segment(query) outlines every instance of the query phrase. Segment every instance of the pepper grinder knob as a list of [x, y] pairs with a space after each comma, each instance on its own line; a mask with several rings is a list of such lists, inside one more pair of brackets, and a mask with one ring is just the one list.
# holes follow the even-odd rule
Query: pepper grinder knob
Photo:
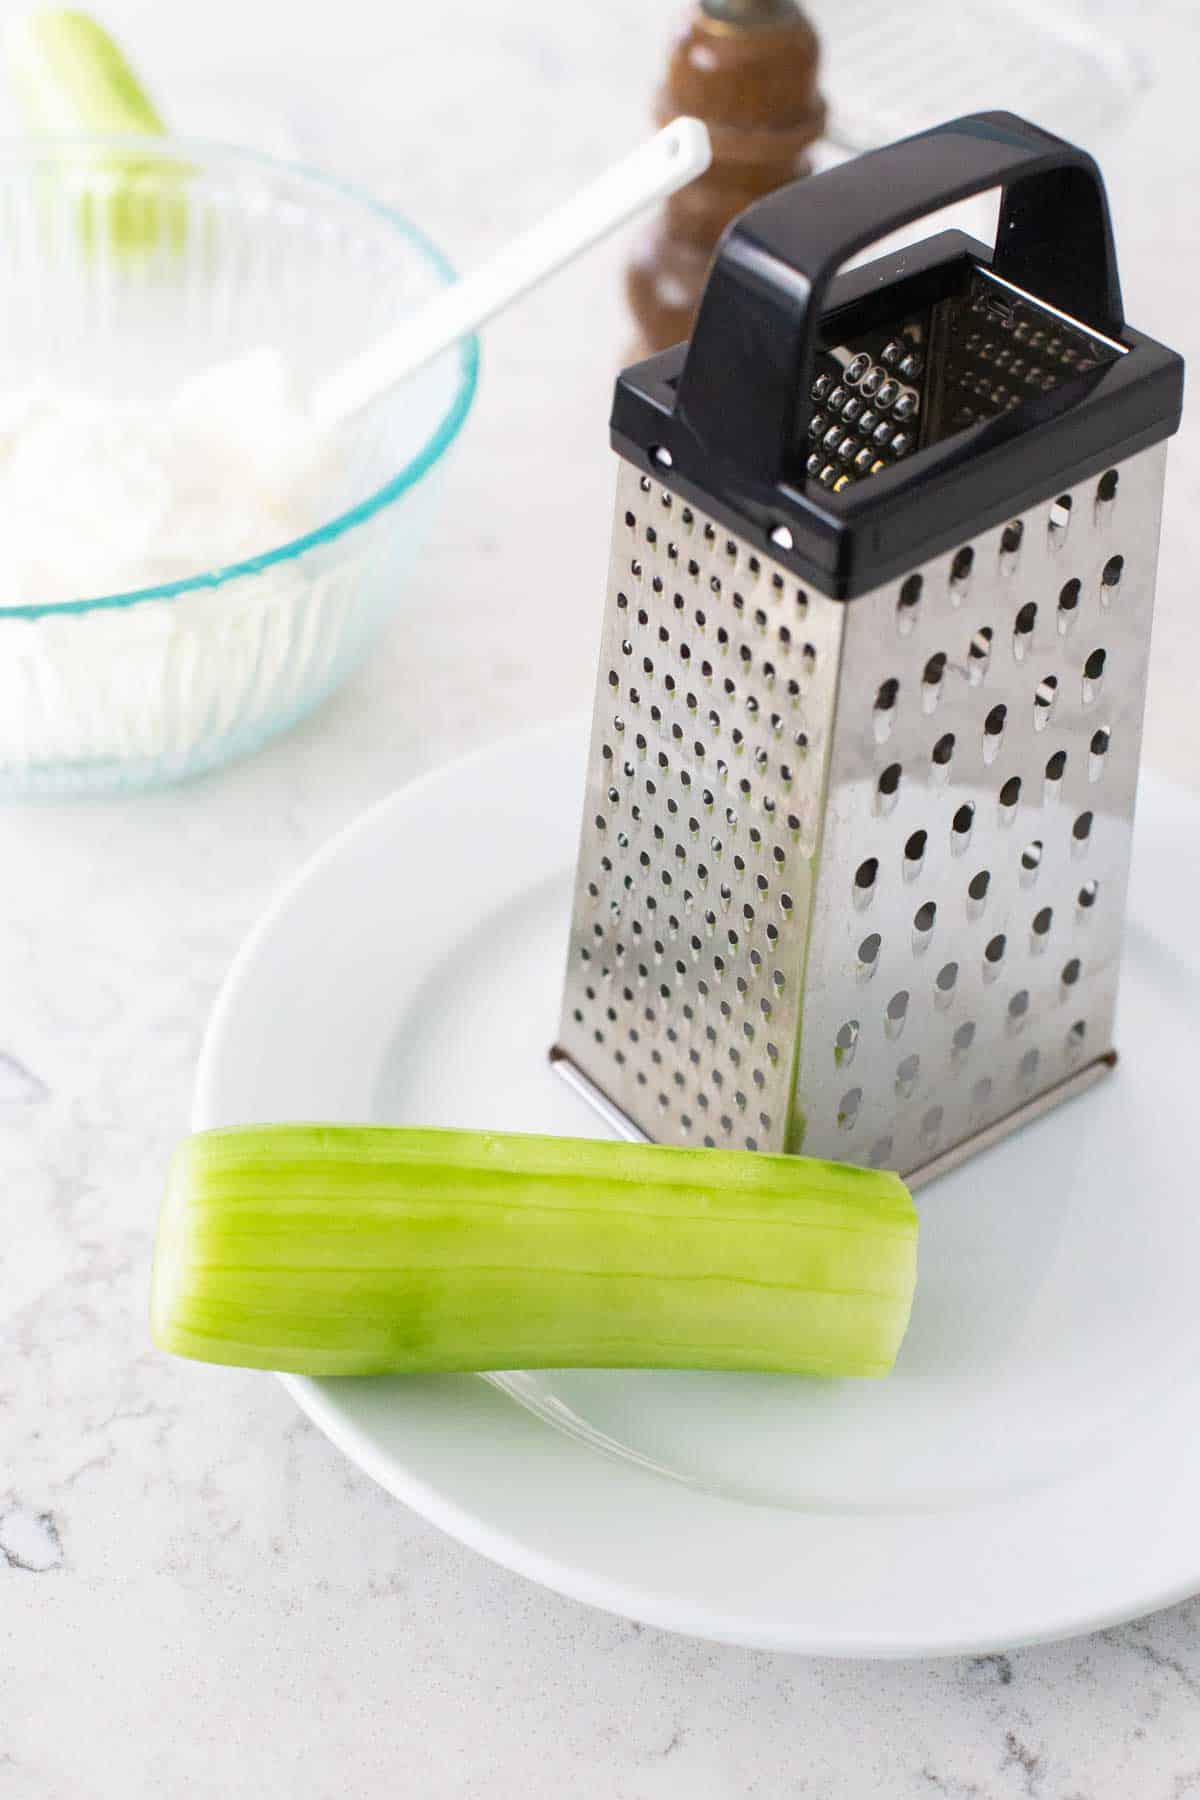
[[673, 47], [664, 80], [655, 99], [655, 115], [661, 123], [683, 113], [701, 118], [709, 128], [714, 150], [711, 168], [703, 177], [670, 198], [628, 267], [627, 292], [645, 355], [667, 347], [688, 336], [712, 252], [725, 226], [750, 203], [812, 169], [806, 151], [824, 129], [826, 107], [817, 87], [818, 39], [810, 22], [794, 0], [701, 0]]

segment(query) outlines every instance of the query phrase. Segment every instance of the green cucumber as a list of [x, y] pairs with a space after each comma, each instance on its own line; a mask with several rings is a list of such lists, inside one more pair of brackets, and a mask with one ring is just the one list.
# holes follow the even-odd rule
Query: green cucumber
[[791, 1371], [825, 1375], [880, 1375], [891, 1369], [909, 1318], [916, 1273], [917, 1215], [899, 1176], [797, 1157], [485, 1132], [286, 1124], [202, 1133], [183, 1142], [170, 1171], [154, 1261], [150, 1323], [154, 1340], [164, 1350], [208, 1361], [323, 1376], [577, 1366]]

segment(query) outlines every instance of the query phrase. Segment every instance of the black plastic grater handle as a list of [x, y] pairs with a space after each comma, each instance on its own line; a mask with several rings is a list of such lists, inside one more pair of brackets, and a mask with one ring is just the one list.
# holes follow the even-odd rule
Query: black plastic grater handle
[[1092, 156], [1008, 112], [969, 115], [793, 183], [751, 206], [727, 228], [713, 261], [677, 390], [674, 421], [710, 456], [771, 484], [787, 478], [803, 455], [820, 323], [831, 283], [844, 262], [874, 242], [940, 208], [1002, 186], [1003, 192], [993, 265], [996, 273], [1066, 314], [1112, 338], [1119, 338], [1124, 322], [1112, 227], [1102, 178]]

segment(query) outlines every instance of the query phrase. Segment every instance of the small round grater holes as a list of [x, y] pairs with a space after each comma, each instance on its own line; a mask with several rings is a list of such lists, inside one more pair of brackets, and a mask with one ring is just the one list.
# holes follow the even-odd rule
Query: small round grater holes
[[965, 1056], [970, 1050], [974, 1042], [976, 1034], [976, 1024], [972, 1021], [966, 1021], [957, 1027], [953, 1035], [953, 1048], [959, 1057]]
[[1002, 702], [991, 708], [984, 721], [983, 753], [985, 762], [992, 763], [998, 754], [1007, 716], [1007, 708]]
[[1000, 823], [1011, 824], [1015, 816], [1022, 789], [1021, 777], [1014, 776], [1009, 778], [1002, 784], [999, 793]]
[[784, 892], [779, 895], [779, 904], [782, 911], [785, 915], [790, 915], [794, 907], [794, 900], [790, 893]]
[[993, 1082], [991, 1077], [985, 1076], [977, 1080], [972, 1089], [971, 1099], [974, 1106], [981, 1107], [987, 1104], [991, 1097], [993, 1089]]
[[772, 851], [772, 858], [775, 863], [781, 866], [786, 862], [786, 854], [780, 846], [776, 845]]
[[920, 574], [909, 575], [901, 586], [896, 608], [897, 629], [902, 636], [910, 635], [916, 625], [923, 584]]
[[856, 1124], [863, 1096], [862, 1087], [852, 1087], [844, 1093], [838, 1103], [837, 1123], [840, 1129], [849, 1130]]
[[928, 833], [923, 829], [918, 829], [908, 836], [904, 849], [903, 874], [906, 880], [915, 879], [922, 869], [928, 841]]
[[1020, 551], [1024, 534], [1022, 521], [1014, 520], [1005, 527], [1001, 534], [999, 546], [999, 557], [1001, 569], [1007, 573], [1014, 568]]
[[1082, 1050], [1086, 1038], [1087, 1030], [1086, 1021], [1081, 1019], [1075, 1021], [1070, 1027], [1066, 1035], [1066, 1049], [1069, 1056], [1078, 1055]]
[[689, 559], [687, 566], [688, 575], [694, 579], [699, 577], [700, 571], [699, 563], [694, 559]]
[[931, 755], [931, 759], [935, 775], [943, 781], [947, 778], [954, 751], [956, 739], [954, 733], [946, 733], [935, 743]]
[[1009, 1030], [1016, 1032], [1023, 1029], [1027, 1021], [1030, 1008], [1030, 992], [1026, 989], [1020, 989], [1010, 998], [1007, 1009]]
[[766, 1077], [761, 1069], [755, 1068], [752, 1072], [752, 1079], [755, 1085], [760, 1091], [765, 1087]]
[[1090, 838], [1095, 815], [1089, 810], [1085, 810], [1076, 818], [1072, 827], [1072, 837], [1077, 848], [1081, 850], [1087, 843]]
[[772, 981], [777, 990], [783, 991], [786, 985], [786, 979], [782, 971], [776, 969], [772, 974]]
[[968, 680], [971, 685], [979, 685], [983, 680], [989, 667], [993, 640], [993, 631], [991, 627], [983, 626], [977, 630], [971, 639], [968, 648]]
[[815, 646], [807, 642], [802, 646], [801, 657], [803, 671], [806, 677], [811, 677], [815, 672], [817, 660], [817, 652]]
[[635, 514], [631, 511], [627, 510], [624, 516], [626, 526], [632, 529], [636, 527], [637, 522]]
[[973, 802], [963, 802], [954, 813], [951, 825], [951, 849], [953, 854], [960, 854], [965, 851], [970, 842], [975, 814], [975, 807]]
[[630, 570], [634, 577], [640, 579], [643, 573], [643, 566], [639, 560], [635, 558], [630, 561]]
[[1103, 648], [1096, 648], [1090, 654], [1084, 663], [1082, 695], [1084, 705], [1092, 704], [1099, 696], [1104, 676], [1107, 654]]
[[1079, 958], [1071, 958], [1064, 966], [1061, 972], [1061, 979], [1064, 986], [1070, 987], [1075, 985], [1080, 978], [1082, 971], [1082, 966]]
[[873, 899], [879, 872], [879, 864], [877, 859], [872, 857], [864, 860], [857, 868], [854, 880], [854, 902], [860, 909], [868, 905]]
[[920, 1056], [913, 1052], [901, 1060], [897, 1067], [894, 1085], [897, 1097], [903, 1099], [911, 1098], [916, 1086], [920, 1069]]
[[1049, 722], [1057, 697], [1059, 682], [1055, 675], [1051, 674], [1044, 677], [1036, 688], [1034, 696], [1034, 725], [1036, 730], [1043, 730]]
[[885, 816], [892, 810], [897, 802], [902, 774], [902, 765], [897, 762], [887, 766], [879, 776], [876, 786], [876, 812]]
[[877, 966], [882, 941], [879, 933], [871, 933], [861, 941], [857, 949], [858, 971], [860, 979], [869, 979], [874, 973]]
[[1048, 537], [1052, 549], [1059, 548], [1065, 541], [1070, 524], [1073, 502], [1069, 493], [1058, 497], [1051, 505], [1048, 516]]
[[935, 710], [941, 695], [947, 660], [947, 653], [939, 652], [928, 658], [923, 671], [921, 696], [923, 710], [928, 714]]
[[1095, 499], [1098, 504], [1105, 507], [1110, 506], [1116, 499], [1119, 483], [1119, 475], [1115, 469], [1110, 469], [1102, 475], [1097, 485]]
[[1106, 607], [1112, 604], [1119, 592], [1124, 570], [1124, 558], [1117, 554], [1105, 564], [1101, 578], [1101, 603]]
[[974, 560], [974, 552], [971, 547], [965, 546], [956, 552], [951, 562], [949, 584], [952, 601], [958, 605], [966, 595], [969, 586]]
[[899, 692], [899, 681], [895, 678], [889, 678], [882, 683], [878, 689], [874, 705], [874, 734], [877, 742], [884, 742], [892, 731]]
[[854, 1058], [860, 1031], [860, 1022], [856, 1019], [851, 1019], [842, 1024], [835, 1037], [834, 1050], [834, 1061], [837, 1066], [848, 1066]]
[[1014, 621], [1013, 644], [1013, 655], [1018, 662], [1023, 661], [1028, 652], [1029, 647], [1036, 624], [1038, 610], [1036, 603], [1031, 601], [1025, 603], [1018, 611]]
[[888, 1037], [894, 1039], [899, 1037], [903, 1031], [909, 1009], [910, 997], [908, 990], [901, 989], [892, 995], [885, 1010], [884, 1028]]
[[927, 1110], [922, 1119], [921, 1126], [921, 1134], [927, 1144], [931, 1145], [936, 1141], [941, 1131], [944, 1118], [944, 1107], [940, 1104], [936, 1104]]

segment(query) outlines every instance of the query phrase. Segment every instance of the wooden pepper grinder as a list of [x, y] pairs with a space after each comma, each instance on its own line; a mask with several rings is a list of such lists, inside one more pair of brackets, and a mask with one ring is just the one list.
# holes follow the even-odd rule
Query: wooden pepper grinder
[[751, 202], [812, 169], [805, 152], [823, 130], [826, 108], [815, 84], [819, 50], [815, 31], [794, 0], [701, 0], [674, 47], [654, 108], [660, 124], [681, 113], [697, 116], [707, 124], [713, 141], [713, 162], [705, 175], [672, 197], [627, 271], [627, 293], [639, 330], [643, 355], [664, 349], [688, 336], [713, 250], [725, 226]]

